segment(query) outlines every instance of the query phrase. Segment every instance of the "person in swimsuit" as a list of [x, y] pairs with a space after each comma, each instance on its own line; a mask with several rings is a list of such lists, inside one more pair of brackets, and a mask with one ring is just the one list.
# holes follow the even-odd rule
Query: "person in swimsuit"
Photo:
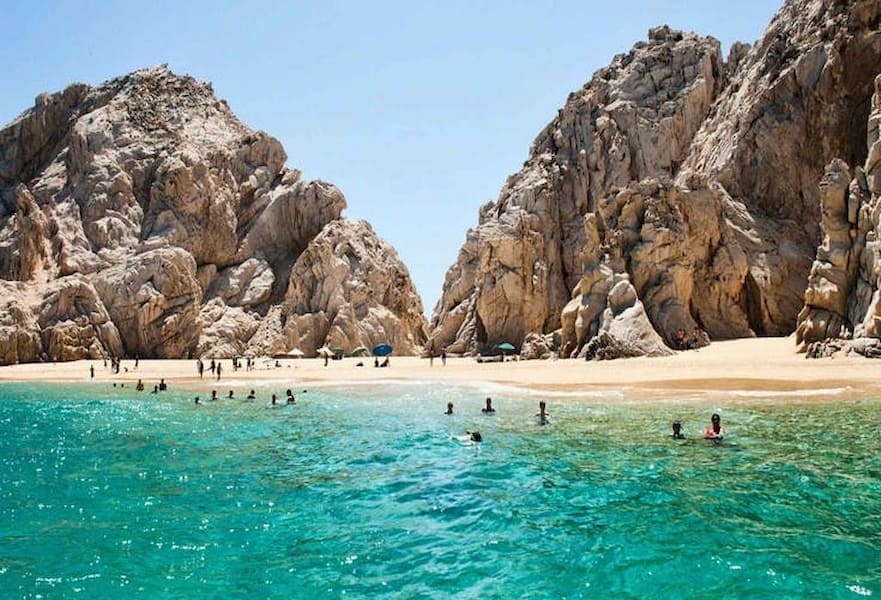
[[446, 412], [443, 414], [448, 415], [453, 415], [453, 406], [454, 406], [452, 402], [448, 402]]
[[681, 432], [682, 427], [680, 421], [677, 420], [672, 423], [672, 433], [671, 437], [674, 439], [685, 439], [686, 436]]
[[485, 406], [482, 410], [482, 413], [489, 415], [493, 414], [496, 412], [492, 405], [492, 401], [490, 397], [487, 397], [485, 402], [486, 402]]
[[721, 425], [720, 414], [714, 413], [711, 418], [711, 425], [706, 429], [705, 436], [706, 439], [713, 439], [722, 440], [725, 434], [725, 429]]
[[544, 425], [548, 423], [548, 414], [546, 411], [546, 401], [539, 401], [539, 412], [535, 416], [539, 419], [539, 424]]

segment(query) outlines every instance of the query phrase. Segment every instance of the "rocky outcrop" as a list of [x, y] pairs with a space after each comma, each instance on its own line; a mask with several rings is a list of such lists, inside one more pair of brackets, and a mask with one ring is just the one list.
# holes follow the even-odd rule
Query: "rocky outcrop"
[[881, 234], [881, 74], [876, 79], [867, 130], [867, 157], [864, 165], [851, 172], [847, 164], [840, 160], [834, 160], [828, 165], [820, 187], [820, 201], [822, 242], [818, 247], [804, 296], [804, 307], [800, 313], [797, 340], [800, 350], [811, 356], [825, 356], [846, 348], [868, 356], [881, 356], [881, 284], [878, 277], [881, 272], [881, 252], [878, 241]]
[[[623, 348], [604, 329], [609, 294], [616, 282], [628, 280], [651, 328], [670, 345], [676, 330], [698, 328], [714, 339], [791, 333], [795, 327], [819, 234], [818, 189], [824, 165], [837, 156], [849, 160], [866, 156], [864, 134], [874, 76], [881, 70], [881, 4], [866, 1], [789, 0], [755, 46], [735, 45], [724, 63], [715, 40], [659, 28], [570, 97], [558, 115], [536, 139], [524, 168], [508, 179], [497, 201], [481, 208], [478, 226], [469, 233], [455, 265], [447, 273], [443, 294], [432, 319], [432, 338], [453, 351], [477, 353], [503, 339], [517, 345], [527, 336], [562, 329], [563, 356], [589, 355], [598, 344], [615, 347], [613, 355], [650, 354], [657, 345], [642, 338]], [[855, 287], [852, 258], [848, 258], [849, 279]], [[840, 299], [825, 298], [841, 310]]]
[[530, 158], [520, 172], [508, 179], [497, 201], [481, 209], [478, 227], [470, 231], [455, 265], [447, 273], [443, 293], [432, 320], [432, 339], [453, 352], [477, 352], [505, 340], [519, 344], [527, 333], [552, 331], [560, 326], [561, 312], [582, 275], [581, 254], [587, 243], [582, 222], [613, 189], [643, 178], [672, 177], [682, 160], [696, 130], [700, 127], [722, 82], [722, 56], [717, 40], [677, 32], [665, 27], [650, 31], [648, 42], [639, 44], [629, 54], [616, 57], [611, 66], [597, 73], [583, 89], [571, 95], [558, 115], [533, 142]]
[[273, 323], [281, 335], [267, 335], [265, 329], [255, 336], [250, 351], [272, 353], [298, 347], [313, 357], [320, 346], [341, 347], [349, 351], [359, 346], [370, 348], [382, 343], [390, 343], [400, 354], [417, 354], [428, 338], [420, 299], [412, 284], [407, 270], [392, 247], [377, 237], [367, 222], [341, 219], [328, 224], [311, 242], [293, 265], [285, 299], [280, 312], [266, 323]]
[[[251, 130], [237, 120], [224, 101], [216, 99], [210, 86], [160, 67], [139, 71], [95, 87], [77, 84], [60, 93], [40, 95], [33, 106], [0, 131], [0, 278], [19, 287], [32, 302], [8, 302], [9, 310], [0, 323], [0, 345], [5, 348], [2, 362], [125, 354], [146, 357], [182, 357], [207, 352], [225, 354], [247, 348], [255, 331], [272, 332], [272, 327], [261, 327], [262, 320], [285, 300], [292, 267], [322, 230], [339, 219], [347, 201], [335, 186], [321, 181], [302, 181], [300, 172], [284, 167], [287, 158], [280, 143], [267, 134]], [[425, 322], [401, 321], [402, 335], [419, 339]], [[361, 335], [357, 318], [336, 335]], [[67, 281], [61, 293], [52, 285], [55, 279]]]

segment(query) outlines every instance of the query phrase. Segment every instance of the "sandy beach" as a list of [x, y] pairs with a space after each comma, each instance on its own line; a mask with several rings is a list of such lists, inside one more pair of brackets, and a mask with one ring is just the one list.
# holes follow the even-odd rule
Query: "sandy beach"
[[[732, 391], [777, 394], [807, 397], [840, 394], [852, 399], [881, 396], [878, 362], [855, 355], [846, 357], [809, 360], [796, 352], [792, 337], [748, 339], [716, 342], [701, 350], [681, 352], [662, 358], [642, 358], [597, 362], [577, 360], [511, 361], [503, 363], [477, 363], [473, 358], [450, 358], [445, 366], [436, 358], [432, 367], [427, 359], [412, 357], [392, 357], [390, 368], [374, 368], [372, 358], [331, 361], [326, 367], [323, 359], [282, 360], [280, 368], [268, 361], [258, 360], [256, 369], [248, 372], [243, 368], [234, 373], [230, 360], [224, 360], [221, 380], [218, 384], [207, 370], [201, 382], [197, 374], [194, 360], [141, 360], [136, 370], [132, 359], [123, 361], [123, 371], [115, 375], [99, 361], [85, 360], [65, 363], [29, 364], [0, 367], [0, 381], [89, 382], [89, 365], [95, 365], [95, 382], [135, 382], [141, 378], [149, 390], [161, 377], [171, 384], [191, 388], [263, 386], [274, 384], [285, 386], [313, 383], [344, 384], [386, 381], [432, 381], [440, 384], [491, 383], [537, 390], [576, 392], [619, 391], [622, 399], [647, 399], [695, 395], [717, 395]], [[362, 359], [365, 367], [355, 366]]]

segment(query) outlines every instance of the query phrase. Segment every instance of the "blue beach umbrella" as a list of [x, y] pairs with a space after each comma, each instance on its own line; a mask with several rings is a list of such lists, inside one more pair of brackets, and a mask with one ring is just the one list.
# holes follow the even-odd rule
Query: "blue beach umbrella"
[[382, 344], [374, 347], [373, 350], [373, 354], [376, 356], [383, 357], [391, 354], [393, 349], [391, 345], [387, 344]]

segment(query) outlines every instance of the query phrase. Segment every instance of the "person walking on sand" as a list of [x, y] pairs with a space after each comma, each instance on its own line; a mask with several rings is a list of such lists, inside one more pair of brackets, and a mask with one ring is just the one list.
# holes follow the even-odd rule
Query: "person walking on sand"
[[93, 379], [94, 379], [94, 366], [92, 365], [90, 365], [90, 378]]

